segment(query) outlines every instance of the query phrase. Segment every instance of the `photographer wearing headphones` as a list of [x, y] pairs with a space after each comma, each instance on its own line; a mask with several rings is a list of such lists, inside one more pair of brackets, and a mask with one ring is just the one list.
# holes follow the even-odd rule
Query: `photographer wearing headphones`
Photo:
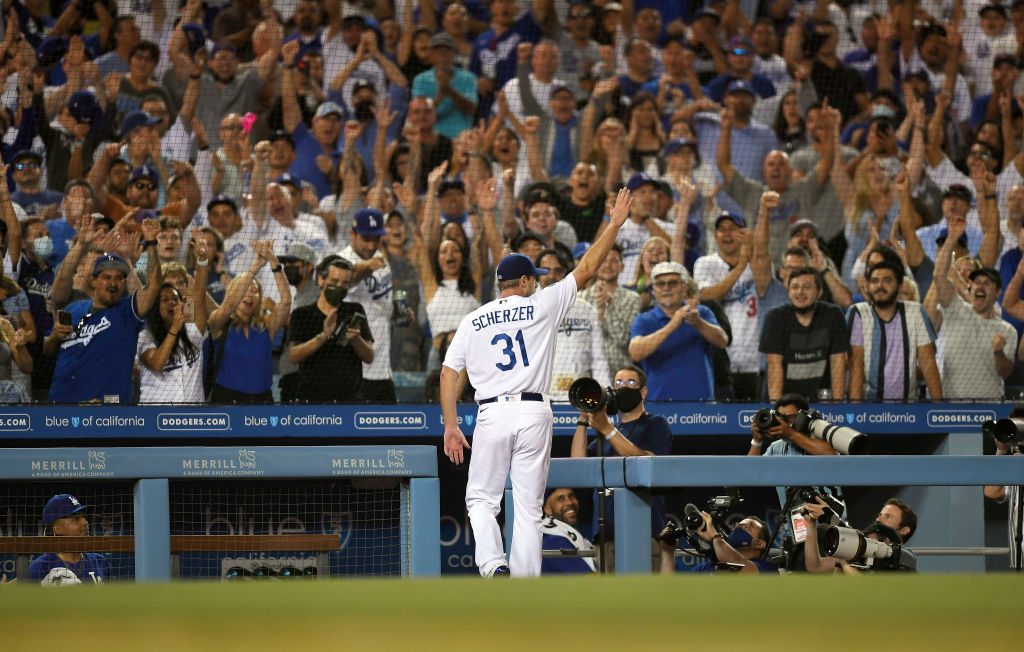
[[[891, 498], [885, 502], [874, 523], [863, 531], [863, 537], [880, 541], [889, 545], [904, 544], [912, 537], [917, 527], [917, 516], [910, 506], [898, 498]], [[805, 568], [810, 573], [824, 573], [841, 571], [845, 574], [857, 574], [861, 572], [848, 561], [821, 555], [819, 543], [818, 521], [822, 516], [827, 506], [820, 498], [815, 502], [804, 503], [802, 513], [807, 522], [807, 536], [804, 548]], [[910, 551], [902, 549], [900, 553], [914, 561], [912, 566], [916, 568], [916, 560]], [[913, 569], [901, 564], [899, 570]], [[890, 533], [898, 535], [899, 540], [895, 540]], [[892, 570], [884, 567], [875, 570]]]
[[[663, 416], [646, 413], [644, 402], [648, 391], [646, 374], [638, 367], [627, 365], [616, 372], [613, 383], [619, 414], [619, 427], [610, 422], [606, 410], [590, 413], [581, 413], [571, 446], [571, 457], [586, 457], [590, 454], [597, 455], [596, 440], [587, 446], [587, 426], [592, 427], [604, 440], [606, 447], [610, 444], [611, 452], [605, 448], [604, 456], [653, 456], [670, 454], [672, 437], [668, 422]], [[650, 498], [652, 516], [651, 529], [652, 537], [656, 537], [666, 523], [664, 496], [655, 495]], [[673, 567], [662, 562], [661, 572], [673, 572]], [[660, 546], [672, 549], [671, 543], [659, 542]], [[612, 522], [610, 508], [606, 521]]]
[[781, 396], [773, 405], [780, 424], [767, 429], [761, 429], [755, 424], [751, 424], [752, 438], [747, 456], [761, 455], [762, 447], [766, 440], [771, 442], [763, 454], [767, 456], [790, 455], [832, 455], [837, 454], [832, 446], [823, 440], [814, 438], [799, 432], [793, 428], [793, 422], [798, 412], [810, 408], [807, 398], [799, 394], [789, 393]]
[[[742, 573], [778, 573], [778, 568], [761, 557], [763, 550], [769, 546], [770, 531], [766, 523], [757, 517], [746, 517], [730, 533], [728, 537], [723, 537], [714, 526], [712, 518], [707, 512], [702, 511], [701, 515], [705, 524], [703, 528], [695, 532], [696, 536], [712, 545], [719, 564], [734, 564], [742, 567], [733, 568]], [[692, 572], [709, 573], [720, 569], [714, 561], [708, 559], [695, 566]]]

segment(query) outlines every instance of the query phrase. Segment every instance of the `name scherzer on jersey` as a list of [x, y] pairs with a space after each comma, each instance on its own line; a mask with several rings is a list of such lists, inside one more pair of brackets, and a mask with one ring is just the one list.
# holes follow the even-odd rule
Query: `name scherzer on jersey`
[[[593, 551], [594, 547], [590, 541], [569, 524], [549, 516], [544, 516], [541, 522], [544, 550], [558, 550], [572, 548], [578, 551]], [[562, 558], [545, 558], [543, 562], [544, 572], [548, 573], [577, 572], [584, 572], [588, 567], [590, 572], [596, 572], [596, 566], [594, 557], [566, 557]]]
[[528, 297], [515, 295], [491, 301], [464, 317], [448, 350], [444, 365], [456, 371], [466, 368], [478, 400], [504, 395], [528, 392], [546, 394], [549, 388], [558, 328], [575, 301], [577, 290], [575, 278], [571, 274], [564, 279]]

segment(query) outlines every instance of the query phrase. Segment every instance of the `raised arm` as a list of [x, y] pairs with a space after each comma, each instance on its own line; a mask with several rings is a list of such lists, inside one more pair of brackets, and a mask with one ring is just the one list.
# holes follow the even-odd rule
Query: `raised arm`
[[725, 185], [731, 184], [736, 172], [732, 164], [731, 155], [731, 128], [733, 115], [731, 109], [723, 109], [720, 113], [720, 122], [721, 126], [719, 138], [716, 151], [716, 163]]
[[68, 304], [78, 266], [82, 258], [89, 249], [91, 244], [97, 240], [101, 234], [91, 219], [83, 219], [75, 243], [70, 250], [58, 270], [51, 289], [51, 298], [55, 307], [62, 308]]
[[159, 299], [159, 294], [162, 283], [162, 267], [155, 249], [157, 238], [160, 232], [160, 225], [157, 219], [147, 219], [142, 222], [141, 229], [144, 251], [152, 247], [152, 251], [148, 251], [146, 272], [147, 278], [146, 286], [135, 293], [135, 309], [137, 315], [145, 315]]
[[686, 244], [686, 235], [689, 213], [698, 193], [697, 187], [680, 174], [673, 178], [673, 184], [681, 196], [675, 207], [675, 228], [672, 235], [671, 243], [670, 260], [684, 264]]
[[1024, 321], [1024, 301], [1021, 300], [1021, 291], [1024, 284], [1024, 257], [1022, 259], [1006, 288], [1004, 294], [1002, 307], [1005, 312], [1019, 320]]
[[295, 89], [295, 62], [300, 44], [300, 40], [296, 39], [283, 45], [282, 50], [285, 65], [281, 77], [281, 87], [282, 121], [284, 129], [287, 133], [292, 134], [302, 121], [302, 115]]
[[619, 230], [628, 218], [633, 198], [629, 190], [620, 188], [610, 215], [611, 220], [603, 231], [572, 272], [578, 288], [585, 288], [590, 282], [614, 244]]
[[773, 191], [765, 191], [760, 198], [758, 214], [754, 232], [752, 249], [751, 268], [758, 296], [763, 296], [771, 282], [772, 278], [771, 270], [772, 266], [769, 252], [770, 230], [770, 211], [775, 209], [780, 204], [780, 195]]
[[903, 169], [898, 174], [894, 182], [894, 190], [900, 207], [899, 218], [900, 233], [903, 237], [908, 263], [913, 270], [920, 266], [926, 256], [925, 252], [914, 228], [914, 214], [907, 170]]
[[978, 252], [978, 256], [982, 264], [987, 267], [995, 267], [1001, 252], [1001, 242], [1000, 219], [996, 189], [996, 179], [994, 174], [985, 170], [981, 164], [976, 164], [972, 169], [972, 176], [977, 194], [976, 202], [983, 238]]
[[208, 320], [208, 325], [212, 337], [216, 339], [229, 322], [231, 317], [251, 286], [257, 272], [268, 262], [261, 254], [266, 250], [256, 246], [255, 241], [253, 245], [254, 257], [249, 270], [239, 276], [237, 282], [230, 283], [224, 301], [213, 311]]

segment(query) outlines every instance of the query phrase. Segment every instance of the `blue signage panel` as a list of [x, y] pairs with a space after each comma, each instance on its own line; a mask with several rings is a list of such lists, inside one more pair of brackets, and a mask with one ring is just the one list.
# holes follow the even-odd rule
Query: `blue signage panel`
[[[439, 404], [384, 406], [358, 405], [190, 406], [126, 407], [101, 405], [79, 406], [22, 406], [0, 413], [0, 439], [89, 439], [201, 437], [210, 441], [218, 438], [345, 437], [380, 437], [439, 436], [444, 432]], [[983, 421], [1008, 416], [1011, 403], [966, 403], [860, 404], [832, 403], [816, 406], [829, 421], [871, 434], [977, 433]], [[647, 403], [648, 412], [666, 417], [674, 435], [732, 435], [748, 433], [753, 416], [765, 404], [667, 403]], [[565, 402], [553, 404], [555, 436], [572, 436], [579, 413]], [[458, 411], [460, 424], [467, 436], [473, 433], [478, 407], [473, 404], [461, 404]]]

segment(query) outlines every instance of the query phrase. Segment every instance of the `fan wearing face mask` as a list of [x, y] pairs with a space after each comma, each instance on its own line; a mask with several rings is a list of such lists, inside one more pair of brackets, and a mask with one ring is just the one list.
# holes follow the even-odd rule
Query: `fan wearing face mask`
[[[746, 573], [778, 573], [778, 567], [768, 561], [761, 558], [762, 551], [766, 546], [770, 535], [767, 523], [756, 517], [745, 517], [726, 537], [717, 531], [708, 512], [700, 512], [705, 523], [704, 527], [695, 533], [698, 537], [712, 544], [718, 562], [740, 565], [739, 572]], [[716, 572], [716, 565], [708, 559], [693, 568], [693, 572]]]
[[371, 363], [374, 358], [373, 337], [367, 323], [365, 310], [360, 303], [345, 300], [353, 277], [353, 267], [346, 259], [329, 255], [317, 268], [317, 282], [321, 290], [315, 303], [298, 308], [292, 313], [288, 357], [291, 362], [299, 365], [299, 389], [297, 395], [312, 403], [342, 402], [356, 396], [362, 383], [362, 365]]

